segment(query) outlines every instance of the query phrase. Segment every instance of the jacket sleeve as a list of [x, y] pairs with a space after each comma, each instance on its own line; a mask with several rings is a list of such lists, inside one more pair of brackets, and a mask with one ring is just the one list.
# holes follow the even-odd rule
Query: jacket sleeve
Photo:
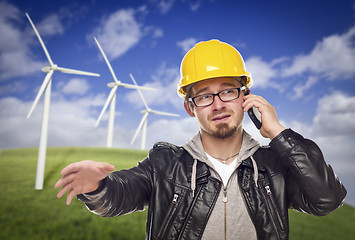
[[84, 202], [89, 210], [98, 215], [105, 217], [111, 217], [126, 214], [137, 211], [142, 211], [148, 204], [152, 190], [151, 169], [149, 162], [149, 158], [147, 158], [140, 162], [139, 162], [137, 166], [127, 170], [122, 170], [111, 173], [105, 179], [101, 181], [98, 189], [92, 193], [82, 194], [77, 196], [80, 201]]
[[290, 129], [286, 129], [271, 141], [270, 145], [271, 149], [281, 157], [282, 163], [287, 168], [286, 184], [288, 200], [291, 208], [318, 216], [322, 216], [328, 214], [338, 207], [342, 205], [347, 192], [343, 185], [333, 171], [330, 165], [325, 162], [321, 151], [317, 145], [312, 141], [304, 138], [300, 135]]

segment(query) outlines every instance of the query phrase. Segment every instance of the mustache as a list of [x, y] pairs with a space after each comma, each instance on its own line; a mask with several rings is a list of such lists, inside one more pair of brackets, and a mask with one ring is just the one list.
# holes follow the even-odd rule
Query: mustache
[[230, 110], [222, 109], [222, 110], [215, 112], [214, 112], [210, 115], [208, 117], [209, 120], [211, 120], [225, 116], [230, 115], [232, 115], [234, 112]]

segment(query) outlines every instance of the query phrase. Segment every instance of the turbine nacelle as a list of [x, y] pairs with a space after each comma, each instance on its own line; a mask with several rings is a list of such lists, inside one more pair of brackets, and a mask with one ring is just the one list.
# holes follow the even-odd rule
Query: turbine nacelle
[[53, 66], [47, 66], [42, 68], [41, 71], [47, 73], [49, 73], [52, 69], [54, 71], [58, 70], [58, 65], [56, 64], [51, 65]]
[[145, 114], [153, 112], [152, 109], [148, 108], [148, 109], [141, 110], [140, 112], [141, 114]]
[[110, 88], [115, 88], [113, 87], [118, 86], [118, 83], [114, 82], [110, 82], [112, 83], [108, 83], [107, 86]]

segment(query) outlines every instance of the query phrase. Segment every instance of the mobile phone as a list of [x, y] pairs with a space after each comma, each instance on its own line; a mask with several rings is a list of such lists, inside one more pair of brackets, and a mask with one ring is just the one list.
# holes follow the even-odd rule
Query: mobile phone
[[[255, 107], [253, 107], [248, 110], [248, 114], [250, 118], [256, 127], [256, 128], [260, 130], [261, 126], [262, 126], [261, 119], [261, 115], [257, 108]], [[250, 91], [251, 90], [246, 90], [245, 93], [245, 95], [249, 95]]]

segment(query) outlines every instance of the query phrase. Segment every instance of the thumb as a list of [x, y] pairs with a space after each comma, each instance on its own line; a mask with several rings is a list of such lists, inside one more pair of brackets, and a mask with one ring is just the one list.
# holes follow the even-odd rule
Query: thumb
[[115, 168], [113, 165], [103, 162], [101, 167], [102, 169], [103, 170], [109, 172], [113, 171]]

